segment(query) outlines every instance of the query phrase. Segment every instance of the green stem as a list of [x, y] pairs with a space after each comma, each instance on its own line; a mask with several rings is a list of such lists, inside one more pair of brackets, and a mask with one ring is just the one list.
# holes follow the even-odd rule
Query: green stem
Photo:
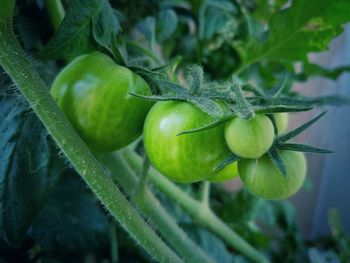
[[200, 199], [203, 205], [209, 206], [210, 192], [210, 182], [206, 181], [205, 181], [203, 182], [202, 183], [201, 190], [200, 195], [201, 193]]
[[139, 243], [149, 254], [161, 262], [182, 262], [180, 258], [158, 237], [135, 210], [121, 192], [115, 185], [104, 169], [78, 135], [65, 116], [60, 110], [50, 94], [46, 86], [31, 63], [28, 59], [26, 54], [20, 45], [14, 34], [12, 26], [12, 17], [14, 5], [14, 0], [0, 0], [0, 64], [9, 75], [18, 88], [24, 96], [67, 158], [90, 187], [103, 204], [120, 223]]
[[[193, 220], [210, 230], [226, 242], [230, 246], [236, 249], [254, 262], [259, 263], [266, 263], [270, 261], [249, 244], [229, 227], [219, 218], [214, 214], [208, 206], [203, 206], [202, 203], [194, 199], [184, 192], [178, 187], [167, 179], [153, 168], [150, 168], [148, 177], [150, 182], [154, 184], [170, 198], [175, 202], [191, 216]], [[137, 171], [142, 169], [142, 158], [131, 149], [126, 149], [122, 152], [124, 157], [133, 169]]]
[[118, 246], [117, 234], [116, 232], [117, 230], [115, 221], [111, 221], [110, 224], [109, 232], [110, 236], [110, 251], [111, 263], [116, 263], [119, 261]]
[[135, 41], [131, 40], [127, 40], [127, 45], [128, 45], [133, 48], [140, 51], [140, 52], [145, 54], [152, 59], [159, 65], [163, 64], [162, 63], [160, 59], [152, 52], [152, 50], [145, 48], [141, 45]]
[[61, 0], [45, 0], [45, 5], [51, 21], [51, 23], [55, 31], [58, 29], [64, 17], [65, 13], [64, 7], [63, 6]]
[[211, 258], [189, 238], [186, 234], [177, 224], [174, 220], [167, 212], [156, 197], [153, 194], [146, 186], [140, 191], [137, 190], [141, 179], [137, 176], [135, 171], [131, 169], [129, 165], [121, 155], [117, 153], [112, 153], [110, 154], [101, 154], [97, 157], [105, 166], [111, 172], [111, 176], [121, 185], [128, 195], [133, 197], [133, 201], [138, 208], [153, 224], [158, 230], [164, 239], [170, 244], [171, 244], [178, 253], [183, 258], [185, 262], [196, 263], [200, 262], [207, 263], [213, 262]]

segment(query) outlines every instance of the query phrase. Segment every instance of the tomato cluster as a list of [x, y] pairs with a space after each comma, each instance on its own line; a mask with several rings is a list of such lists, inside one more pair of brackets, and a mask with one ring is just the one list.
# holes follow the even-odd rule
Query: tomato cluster
[[[100, 152], [115, 151], [129, 144], [141, 135], [143, 130], [145, 150], [149, 159], [153, 166], [166, 176], [177, 182], [190, 183], [206, 180], [217, 182], [229, 180], [239, 175], [246, 187], [255, 195], [268, 199], [275, 199], [286, 198], [295, 193], [300, 187], [305, 177], [306, 171], [306, 163], [303, 154], [289, 151], [281, 151], [280, 155], [286, 168], [287, 176], [283, 175], [275, 166], [266, 154], [273, 144], [275, 133], [273, 122], [265, 114], [257, 114], [251, 120], [245, 120], [235, 117], [226, 123], [213, 128], [198, 132], [179, 135], [183, 131], [195, 129], [209, 124], [214, 121], [212, 117], [189, 102], [181, 101], [162, 101], [155, 104], [129, 94], [134, 93], [145, 95], [151, 95], [151, 91], [148, 85], [142, 78], [125, 67], [118, 65], [109, 57], [99, 52], [95, 52], [90, 54], [81, 56], [72, 61], [56, 78], [50, 91], [60, 107], [82, 138], [93, 151]], [[289, 116], [285, 113], [279, 113], [274, 115], [275, 124], [277, 133], [282, 133], [286, 130]], [[227, 165], [221, 170], [216, 169], [220, 163], [232, 153], [240, 157], [239, 161]], [[223, 112], [228, 111], [227, 107], [222, 103]]]

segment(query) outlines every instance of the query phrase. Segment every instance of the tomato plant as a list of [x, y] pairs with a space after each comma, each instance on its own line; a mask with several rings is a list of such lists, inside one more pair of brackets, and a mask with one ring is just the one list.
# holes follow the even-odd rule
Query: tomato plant
[[127, 68], [118, 65], [109, 57], [101, 53], [96, 52], [86, 55], [79, 56], [68, 65], [58, 74], [53, 83], [51, 92], [60, 107], [84, 140], [93, 150], [101, 152], [111, 151], [119, 149], [129, 144], [141, 135], [144, 120], [148, 111], [152, 105], [152, 103], [132, 96], [128, 93], [135, 92], [146, 95], [151, 93], [150, 89], [146, 82], [139, 76], [135, 74]]
[[299, 152], [287, 151], [282, 151], [280, 155], [286, 167], [286, 175], [284, 175], [280, 172], [266, 155], [258, 159], [252, 160], [245, 160], [239, 161], [238, 167], [240, 176], [244, 184], [248, 189], [249, 191], [258, 196], [267, 199], [282, 199], [287, 198], [300, 189], [304, 181], [307, 169], [307, 166], [305, 158], [303, 154]]
[[[271, 202], [264, 199], [285, 199], [296, 193], [307, 176], [306, 161], [302, 152], [324, 154], [332, 151], [305, 144], [294, 138], [316, 123], [324, 112], [299, 126], [292, 122], [288, 125], [288, 115], [309, 111], [314, 108], [348, 104], [349, 99], [339, 94], [309, 96], [301, 91], [307, 79], [316, 76], [335, 80], [350, 67], [346, 65], [334, 68], [326, 68], [308, 59], [309, 55], [341, 45], [329, 45], [331, 40], [343, 32], [343, 25], [350, 21], [349, 0], [326, 1], [314, 0], [305, 1], [169, 0], [152, 1], [92, 0], [41, 0], [31, 1], [0, 0], [0, 262], [188, 262], [192, 263], [233, 262], [307, 262], [320, 261], [349, 262], [349, 239], [343, 231], [336, 212], [329, 213], [331, 233], [322, 239], [304, 240], [292, 206], [288, 200]], [[245, 185], [241, 191], [232, 191], [240, 182]], [[315, 170], [314, 161], [309, 163], [309, 171]], [[314, 177], [309, 175], [306, 187]]]
[[183, 131], [196, 128], [211, 122], [212, 118], [208, 115], [187, 102], [158, 102], [151, 110], [146, 119], [144, 129], [144, 142], [147, 155], [153, 165], [166, 176], [178, 182], [187, 183], [195, 182], [207, 179], [217, 181], [234, 178], [237, 174], [237, 167], [235, 162], [218, 172], [214, 172], [216, 165], [229, 154], [229, 150], [225, 143], [224, 136], [224, 125], [205, 131], [199, 133], [179, 135]]

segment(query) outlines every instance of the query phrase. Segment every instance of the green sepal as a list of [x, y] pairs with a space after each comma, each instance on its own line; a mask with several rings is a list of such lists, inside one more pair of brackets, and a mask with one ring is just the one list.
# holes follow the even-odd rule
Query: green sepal
[[323, 116], [326, 112], [325, 110], [324, 112], [323, 112], [314, 118], [307, 122], [290, 132], [278, 137], [278, 141], [280, 142], [284, 142], [289, 140], [295, 137], [301, 133], [308, 128]]

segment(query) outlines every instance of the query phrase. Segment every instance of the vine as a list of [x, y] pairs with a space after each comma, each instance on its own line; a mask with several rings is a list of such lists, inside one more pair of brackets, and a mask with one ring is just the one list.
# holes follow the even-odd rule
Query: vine
[[134, 209], [113, 182], [85, 144], [78, 135], [57, 105], [49, 93], [47, 88], [30, 62], [15, 36], [12, 27], [12, 17], [14, 5], [14, 0], [1, 0], [0, 23], [0, 64], [10, 76], [18, 88], [28, 101], [51, 135], [67, 158], [107, 209], [140, 244], [151, 255], [161, 262], [183, 262], [180, 258], [159, 238]]

